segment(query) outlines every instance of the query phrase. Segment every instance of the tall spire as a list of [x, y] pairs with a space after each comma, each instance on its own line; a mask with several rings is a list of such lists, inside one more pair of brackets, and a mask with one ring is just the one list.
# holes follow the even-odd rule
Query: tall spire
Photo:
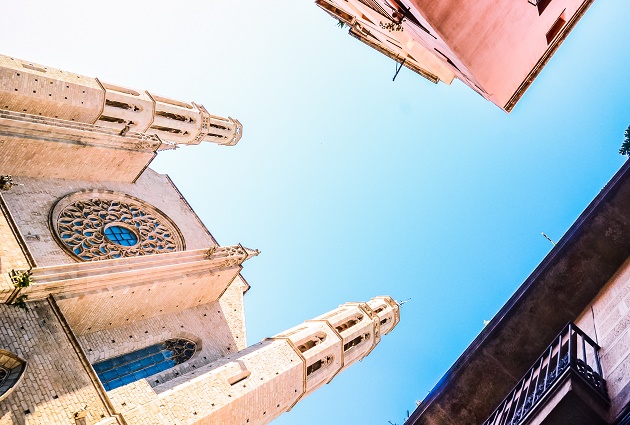
[[172, 144], [198, 144], [203, 141], [232, 146], [240, 140], [242, 133], [242, 126], [239, 121], [230, 117], [223, 117], [212, 115], [200, 104], [172, 99], [145, 91], [133, 89], [101, 81], [96, 78], [88, 77], [36, 64], [15, 58], [0, 55], [0, 110], [9, 111], [94, 125], [113, 129], [121, 135], [131, 132], [157, 136], [163, 141]]
[[[398, 305], [391, 297], [381, 296], [372, 299], [366, 303], [347, 303], [329, 312], [243, 350], [154, 387], [152, 391], [147, 391], [139, 381], [126, 387], [126, 405], [120, 410], [128, 425], [140, 425], [148, 422], [146, 414], [154, 414], [165, 420], [185, 424], [195, 424], [200, 423], [265, 425], [290, 409], [305, 396], [331, 381], [336, 374], [368, 355], [380, 340], [381, 336], [390, 332], [400, 320], [400, 310]], [[128, 400], [138, 400], [134, 405]]]
[[236, 145], [242, 136], [242, 125], [237, 119], [210, 114], [203, 105], [173, 99], [148, 92], [111, 84], [98, 79], [55, 69], [0, 54], [0, 131], [3, 135], [3, 150], [0, 156], [0, 172], [4, 175], [98, 181], [135, 182], [154, 158], [158, 151], [175, 148], [179, 145], [196, 145], [204, 141], [229, 146]]

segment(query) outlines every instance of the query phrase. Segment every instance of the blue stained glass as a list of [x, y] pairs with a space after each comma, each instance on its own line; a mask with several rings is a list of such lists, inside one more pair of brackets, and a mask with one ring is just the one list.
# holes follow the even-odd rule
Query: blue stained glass
[[124, 386], [125, 385], [131, 383], [137, 380], [133, 375], [126, 375], [122, 377], [121, 377], [120, 381], [121, 380]]
[[146, 371], [147, 370], [140, 370], [137, 372], [133, 373], [133, 377], [137, 380], [147, 377], [148, 375]]
[[118, 376], [114, 370], [109, 370], [105, 372], [102, 375], [105, 381], [106, 380], [111, 380], [118, 377]]
[[133, 372], [140, 370], [143, 367], [140, 361], [135, 361], [137, 362], [130, 363], [128, 366], [130, 371]]
[[196, 350], [196, 344], [192, 341], [181, 339], [169, 339], [164, 342], [94, 364], [94, 368], [105, 389], [109, 391], [119, 387], [169, 369], [190, 359]]
[[113, 226], [108, 227], [104, 230], [104, 234], [107, 239], [116, 244], [124, 246], [133, 246], [138, 242], [138, 238], [134, 232], [129, 229], [125, 227], [113, 225]]

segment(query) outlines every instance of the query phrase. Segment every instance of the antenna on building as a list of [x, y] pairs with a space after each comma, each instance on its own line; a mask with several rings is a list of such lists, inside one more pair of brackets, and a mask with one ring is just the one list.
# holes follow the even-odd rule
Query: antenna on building
[[401, 307], [412, 299], [410, 298], [403, 301], [399, 301], [401, 302], [396, 301], [399, 306], [399, 307], [403, 308]]
[[398, 74], [402, 68], [406, 60], [406, 58], [403, 58], [402, 62], [398, 65], [398, 62], [396, 62], [396, 71], [394, 76], [392, 80], [392, 81], [396, 81], [395, 80]]
[[543, 232], [541, 232], [542, 235], [555, 246], [556, 244], [550, 237]]

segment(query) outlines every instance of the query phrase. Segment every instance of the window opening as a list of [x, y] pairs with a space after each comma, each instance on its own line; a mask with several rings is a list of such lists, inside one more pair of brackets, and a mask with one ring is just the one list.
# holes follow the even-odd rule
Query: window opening
[[228, 383], [232, 386], [247, 379], [251, 374], [251, 372], [246, 370], [240, 372], [232, 377], [228, 379]]
[[352, 348], [357, 346], [359, 345], [370, 338], [370, 334], [365, 333], [367, 334], [361, 335], [359, 336], [350, 341], [345, 344], [344, 345], [344, 352], [346, 352]]
[[100, 362], [94, 364], [93, 367], [106, 390], [108, 391], [164, 371], [189, 360], [195, 352], [197, 347], [194, 342], [184, 339], [169, 339], [161, 343], [157, 344]]
[[99, 120], [108, 122], [121, 123], [126, 123], [126, 121], [124, 119], [106, 116], [105, 117], [104, 115], [99, 117]]
[[337, 326], [336, 329], [340, 333], [350, 328], [358, 323], [363, 319], [363, 315], [359, 315], [354, 318], [347, 321]]
[[182, 132], [182, 131], [178, 129], [168, 128], [170, 127], [156, 126], [151, 126], [151, 129], [168, 132], [175, 134], [183, 133]]
[[117, 108], [129, 110], [138, 111], [141, 109], [135, 105], [131, 105], [127, 103], [118, 101], [115, 101], [107, 99], [106, 101], [106, 105], [109, 106]]
[[155, 115], [160, 116], [170, 119], [185, 122], [194, 122], [194, 120], [185, 116], [178, 114], [162, 111], [156, 111]]
[[298, 349], [303, 353], [320, 344], [325, 340], [326, 336], [326, 335], [322, 333], [318, 333], [318, 334], [298, 346]]
[[374, 312], [375, 313], [377, 314], [385, 310], [386, 306], [382, 305], [381, 305], [375, 309]]
[[546, 35], [547, 44], [549, 45], [556, 37], [565, 24], [566, 22], [564, 17], [565, 13], [564, 10], [561, 15], [560, 15]]
[[328, 356], [324, 359], [321, 359], [315, 362], [307, 367], [307, 376], [309, 376], [315, 372], [331, 364], [332, 364], [333, 358], [332, 356]]
[[547, 7], [551, 2], [551, 0], [529, 0], [529, 2], [536, 5], [539, 15], [543, 15], [542, 14]]

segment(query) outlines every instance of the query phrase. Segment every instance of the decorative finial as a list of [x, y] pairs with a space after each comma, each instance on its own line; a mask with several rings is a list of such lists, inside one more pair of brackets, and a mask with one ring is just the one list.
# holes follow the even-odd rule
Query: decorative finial
[[401, 307], [412, 299], [410, 298], [409, 298], [405, 300], [398, 302], [400, 301], [396, 301], [399, 306], [399, 307], [403, 308]]

